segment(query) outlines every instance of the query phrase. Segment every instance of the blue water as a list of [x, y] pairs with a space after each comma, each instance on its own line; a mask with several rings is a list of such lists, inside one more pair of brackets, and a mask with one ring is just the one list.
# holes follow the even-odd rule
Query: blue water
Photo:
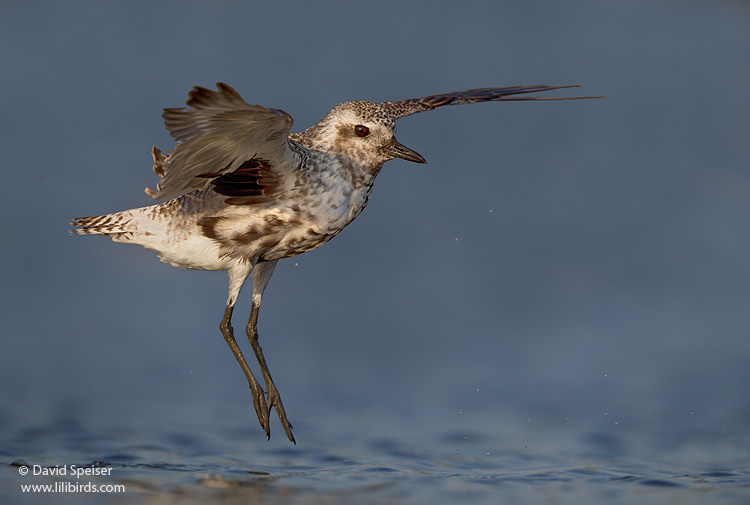
[[[10, 459], [14, 453], [36, 455], [2, 469], [3, 495], [13, 503], [55, 502], [100, 503], [105, 495], [90, 493], [48, 494], [21, 494], [20, 485], [65, 482], [124, 485], [124, 492], [107, 494], [105, 499], [116, 502], [205, 503], [381, 503], [388, 500], [403, 503], [451, 503], [465, 499], [478, 503], [601, 503], [743, 503], [747, 500], [750, 475], [743, 450], [729, 447], [718, 433], [678, 443], [667, 434], [643, 447], [632, 447], [633, 430], [581, 433], [577, 427], [546, 429], [541, 435], [530, 429], [515, 440], [507, 428], [496, 434], [461, 431], [439, 433], [417, 432], [392, 425], [394, 432], [315, 429], [297, 447], [260, 440], [256, 431], [240, 424], [215, 421], [211, 431], [203, 433], [180, 431], [167, 427], [151, 430], [147, 439], [143, 431], [124, 428], [96, 432], [80, 422], [62, 416], [44, 427], [26, 427], [13, 433], [13, 444], [4, 444], [3, 459]], [[109, 475], [98, 477], [22, 477], [16, 472], [21, 464], [51, 467], [72, 465], [110, 468]], [[725, 455], [721, 461], [712, 458], [705, 449], [707, 437]], [[368, 422], [355, 416], [350, 424], [362, 429]]]
[[[0, 153], [4, 183], [0, 185], [0, 266], [0, 503], [571, 503], [741, 504], [750, 502], [750, 187], [749, 8], [746, 1], [608, 1], [530, 2], [323, 4], [40, 2], [0, 5]], [[100, 238], [69, 236], [70, 219], [149, 204], [142, 188], [155, 185], [149, 151], [173, 146], [160, 120], [161, 108], [182, 106], [189, 88], [222, 80], [236, 88], [248, 102], [281, 108], [295, 117], [294, 132], [313, 124], [333, 105], [349, 99], [391, 100], [483, 86], [580, 84], [585, 95], [607, 95], [605, 100], [465, 105], [400, 119], [397, 139], [426, 157], [428, 165], [390, 161], [379, 175], [369, 207], [343, 234], [318, 250], [280, 263], [267, 289], [259, 322], [261, 342], [299, 444], [287, 441], [276, 418], [268, 442], [255, 419], [246, 382], [218, 330], [228, 287], [224, 273], [188, 272], [158, 262], [153, 253]], [[22, 484], [90, 483], [125, 486], [123, 493], [23, 493]], [[20, 475], [23, 464], [44, 468], [90, 466], [111, 474], [83, 478]], [[233, 320], [240, 345], [252, 356], [242, 331], [249, 311], [248, 290], [242, 292]]]
[[[23, 416], [3, 411], [2, 495], [12, 503], [113, 502], [222, 503], [361, 503], [450, 503], [468, 499], [478, 503], [515, 503], [521, 501], [548, 503], [745, 503], [750, 490], [746, 419], [726, 415], [727, 409], [708, 401], [696, 402], [703, 407], [695, 411], [675, 409], [675, 403], [649, 408], [635, 396], [624, 401], [591, 399], [572, 389], [554, 398], [538, 390], [534, 399], [491, 384], [469, 387], [467, 381], [457, 377], [453, 387], [436, 375], [440, 390], [402, 386], [413, 398], [398, 393], [398, 385], [389, 377], [368, 386], [353, 376], [344, 384], [323, 382], [324, 389], [316, 392], [318, 384], [287, 384], [279, 380], [298, 441], [296, 446], [288, 442], [275, 418], [270, 442], [266, 440], [256, 422], [240, 372], [230, 368], [225, 376], [236, 380], [224, 385], [209, 379], [206, 384], [184, 379], [170, 391], [151, 391], [147, 381], [124, 385], [105, 373], [91, 378], [104, 390], [80, 394], [89, 401], [71, 398], [25, 424]], [[122, 493], [23, 494], [20, 485], [67, 482], [125, 486]], [[18, 475], [19, 464], [52, 468], [73, 465], [111, 468], [109, 476], [73, 478]], [[145, 388], [129, 397], [125, 389]], [[559, 391], [551, 382], [546, 389]]]

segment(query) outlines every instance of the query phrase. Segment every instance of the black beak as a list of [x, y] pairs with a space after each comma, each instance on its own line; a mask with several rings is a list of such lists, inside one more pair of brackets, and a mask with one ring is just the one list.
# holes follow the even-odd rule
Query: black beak
[[426, 161], [420, 154], [398, 142], [394, 137], [392, 140], [391, 145], [386, 149], [387, 153], [391, 155], [395, 158], [399, 158], [416, 163], [426, 163]]

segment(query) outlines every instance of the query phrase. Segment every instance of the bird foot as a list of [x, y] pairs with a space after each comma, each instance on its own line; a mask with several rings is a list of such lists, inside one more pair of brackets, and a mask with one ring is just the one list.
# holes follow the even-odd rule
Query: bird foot
[[[292, 433], [292, 426], [288, 421], [279, 393], [272, 381], [266, 384], [267, 390], [267, 409], [266, 420], [270, 415], [271, 408], [275, 408], [288, 439], [296, 445], [296, 441]], [[266, 434], [268, 435], [268, 430]]]
[[266, 436], [270, 438], [270, 418], [269, 414], [270, 410], [266, 401], [263, 389], [257, 383], [250, 385], [253, 398], [253, 405], [258, 419], [261, 426], [264, 430]]

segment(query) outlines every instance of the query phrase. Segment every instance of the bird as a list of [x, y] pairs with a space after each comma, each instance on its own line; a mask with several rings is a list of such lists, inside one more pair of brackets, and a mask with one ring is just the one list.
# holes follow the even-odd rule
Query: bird
[[[162, 119], [176, 146], [167, 154], [152, 146], [153, 170], [159, 177], [155, 190], [145, 188], [147, 195], [165, 202], [103, 215], [75, 218], [72, 235], [104, 235], [119, 243], [135, 244], [156, 252], [160, 260], [179, 268], [229, 272], [228, 298], [218, 327], [247, 379], [259, 423], [269, 440], [271, 411], [275, 409], [288, 440], [296, 444], [288, 418], [259, 343], [258, 318], [263, 294], [278, 261], [316, 249], [336, 236], [362, 213], [369, 201], [375, 179], [386, 162], [397, 158], [416, 163], [427, 163], [423, 156], [396, 140], [396, 119], [450, 105], [497, 101], [566, 100], [603, 97], [540, 97], [527, 94], [577, 87], [539, 85], [478, 88], [395, 101], [346, 101], [333, 107], [320, 121], [302, 132], [290, 133], [294, 119], [283, 110], [248, 104], [234, 88], [220, 81], [214, 90], [197, 85], [188, 93], [187, 107], [163, 109]], [[263, 377], [265, 390], [255, 377], [236, 340], [230, 319], [246, 278], [252, 277], [251, 311], [245, 330]]]

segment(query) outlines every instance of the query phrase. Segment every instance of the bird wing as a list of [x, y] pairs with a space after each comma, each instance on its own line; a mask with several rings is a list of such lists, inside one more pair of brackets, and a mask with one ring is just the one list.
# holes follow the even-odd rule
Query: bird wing
[[165, 108], [162, 115], [167, 129], [177, 143], [172, 153], [166, 156], [154, 146], [152, 153], [154, 160], [154, 170], [161, 178], [157, 185], [157, 191], [145, 189], [153, 198], [170, 198], [197, 189], [201, 189], [212, 183], [239, 198], [229, 203], [256, 203], [260, 194], [270, 195], [301, 162], [302, 149], [287, 138], [294, 119], [282, 110], [247, 104], [234, 88], [220, 82], [215, 91], [199, 86], [193, 88], [186, 103], [190, 108]]
[[549, 91], [558, 89], [571, 88], [581, 86], [562, 86], [533, 85], [529, 86], [518, 86], [471, 89], [397, 101], [382, 102], [381, 104], [395, 120], [415, 113], [434, 109], [442, 106], [474, 103], [490, 101], [517, 101], [540, 100], [564, 100], [602, 98], [604, 97], [542, 97], [514, 96], [530, 93]]

